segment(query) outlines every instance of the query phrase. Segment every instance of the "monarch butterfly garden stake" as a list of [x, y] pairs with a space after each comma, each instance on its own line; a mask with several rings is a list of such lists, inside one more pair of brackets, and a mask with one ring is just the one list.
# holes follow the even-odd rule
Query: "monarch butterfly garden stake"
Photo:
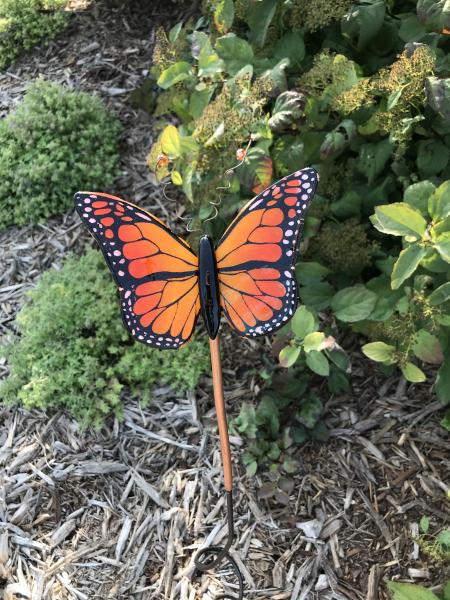
[[[186, 343], [193, 333], [198, 314], [202, 313], [210, 343], [214, 396], [220, 440], [225, 490], [227, 498], [228, 538], [225, 546], [208, 547], [197, 554], [194, 565], [201, 571], [215, 569], [225, 560], [230, 564], [238, 580], [238, 599], [243, 598], [243, 580], [236, 562], [229, 553], [234, 537], [232, 467], [223, 389], [218, 332], [222, 313], [238, 335], [252, 337], [271, 333], [283, 326], [294, 314], [298, 301], [298, 294], [294, 271], [305, 213], [317, 188], [318, 174], [313, 168], [306, 168], [289, 175], [272, 185], [247, 203], [228, 227], [215, 248], [209, 236], [201, 237], [198, 257], [184, 240], [178, 237], [161, 221], [137, 206], [111, 195], [94, 192], [78, 192], [75, 196], [75, 206], [82, 220], [98, 243], [120, 292], [122, 315], [125, 326], [136, 340], [151, 347], [162, 349], [176, 349]], [[234, 595], [224, 594], [221, 599], [236, 599]]]

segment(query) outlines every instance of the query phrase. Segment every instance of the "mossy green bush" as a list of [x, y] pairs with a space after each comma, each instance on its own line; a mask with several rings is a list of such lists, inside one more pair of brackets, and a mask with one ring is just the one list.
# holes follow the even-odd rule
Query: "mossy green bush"
[[0, 0], [0, 70], [4, 69], [22, 52], [30, 49], [41, 41], [51, 39], [67, 26], [70, 13], [64, 10], [68, 0]]
[[122, 410], [121, 393], [124, 386], [141, 398], [148, 399], [156, 383], [169, 384], [176, 392], [194, 388], [201, 374], [208, 368], [208, 354], [206, 344], [196, 340], [177, 352], [166, 352], [148, 348], [134, 342], [122, 324], [116, 290], [100, 251], [90, 250], [83, 256], [69, 256], [60, 270], [50, 270], [44, 274], [17, 317], [17, 324], [20, 335], [8, 345], [4, 354], [8, 357], [11, 373], [0, 387], [0, 400], [12, 403], [21, 403], [28, 408], [66, 409], [84, 424], [99, 426], [106, 415], [112, 413], [120, 416]]
[[117, 147], [120, 126], [117, 120], [110, 115], [100, 99], [85, 93], [72, 91], [61, 85], [40, 80], [31, 85], [19, 107], [0, 122], [0, 230], [9, 226], [39, 222], [66, 210], [72, 206], [73, 193], [80, 189], [108, 188], [117, 173], [118, 155]]

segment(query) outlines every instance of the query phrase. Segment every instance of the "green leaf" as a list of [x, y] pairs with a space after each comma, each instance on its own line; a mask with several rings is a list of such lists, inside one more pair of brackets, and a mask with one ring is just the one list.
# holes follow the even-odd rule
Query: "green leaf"
[[287, 89], [287, 81], [285, 71], [289, 64], [289, 58], [282, 58], [277, 64], [261, 73], [260, 76], [263, 79], [269, 79], [271, 83], [273, 88], [272, 93], [276, 92], [279, 94]]
[[436, 538], [438, 543], [443, 546], [445, 546], [450, 549], [450, 530], [446, 529], [444, 529], [438, 534]]
[[322, 343], [325, 338], [325, 334], [322, 332], [311, 332], [304, 337], [303, 347], [306, 353], [307, 353], [313, 350], [319, 350]]
[[388, 580], [387, 585], [389, 589], [393, 594], [392, 600], [439, 600], [437, 596], [432, 592], [421, 586], [415, 584], [394, 582]]
[[330, 369], [328, 361], [325, 355], [317, 351], [313, 350], [306, 355], [306, 364], [311, 370], [317, 374], [325, 377], [329, 375], [329, 371]]
[[434, 184], [431, 181], [425, 180], [411, 185], [407, 187], [404, 193], [404, 201], [415, 209], [419, 210], [425, 218], [428, 214], [428, 200], [436, 188]]
[[309, 261], [300, 261], [296, 266], [296, 278], [300, 285], [307, 285], [318, 282], [328, 275], [331, 271], [326, 267], [317, 262]]
[[163, 152], [170, 158], [176, 158], [180, 155], [181, 151], [180, 135], [177, 129], [174, 125], [168, 125], [163, 131], [160, 138], [161, 147]]
[[369, 185], [373, 183], [378, 174], [382, 172], [386, 165], [392, 153], [393, 145], [389, 138], [387, 138], [377, 143], [366, 143], [361, 145], [359, 152], [359, 157], [357, 163], [357, 167], [360, 173], [367, 177]]
[[446, 181], [438, 187], [430, 197], [428, 203], [428, 211], [434, 221], [438, 221], [444, 219], [450, 215], [450, 181]]
[[444, 600], [450, 600], [450, 580], [444, 585], [443, 592], [443, 596]]
[[368, 357], [372, 360], [386, 364], [393, 364], [395, 361], [395, 356], [396, 348], [393, 346], [380, 341], [378, 342], [373, 342], [365, 344], [362, 348], [362, 352]]
[[422, 39], [426, 34], [426, 30], [422, 24], [418, 20], [416, 14], [407, 13], [403, 18], [399, 15], [401, 19], [401, 23], [399, 31], [399, 36], [402, 41], [407, 42], [416, 42]]
[[303, 37], [300, 32], [294, 31], [296, 32], [289, 32], [283, 35], [276, 43], [272, 53], [275, 59], [280, 60], [284, 58], [288, 58], [290, 67], [295, 68], [299, 68], [305, 56], [305, 47]]
[[322, 413], [323, 408], [320, 399], [316, 396], [311, 395], [303, 402], [301, 404], [300, 408], [296, 414], [296, 420], [298, 421], [307, 428], [312, 429], [316, 424], [320, 417]]
[[304, 95], [294, 91], [285, 91], [277, 97], [271, 116], [268, 122], [270, 128], [274, 131], [278, 132], [289, 127], [293, 124], [300, 120], [303, 114], [305, 99]]
[[327, 282], [314, 282], [314, 284], [302, 286], [300, 293], [301, 298], [305, 305], [316, 310], [323, 310], [329, 306], [334, 293], [334, 288]]
[[344, 288], [338, 292], [332, 299], [331, 306], [337, 318], [346, 322], [354, 322], [362, 320], [368, 317], [371, 313], [375, 306], [377, 298], [376, 294], [361, 284], [350, 287]]
[[181, 61], [172, 65], [163, 71], [159, 77], [157, 81], [157, 85], [163, 89], [167, 89], [179, 82], [189, 77], [192, 66], [189, 62]]
[[297, 346], [292, 346], [290, 345], [285, 347], [280, 351], [279, 356], [279, 361], [281, 366], [288, 368], [292, 366], [296, 362], [300, 355], [301, 347]]
[[450, 120], [450, 78], [442, 79], [435, 77], [428, 77], [425, 82], [425, 87], [428, 104], [447, 122]]
[[428, 298], [428, 301], [432, 306], [436, 306], [445, 302], [450, 299], [450, 282], [446, 282], [437, 288], [432, 292]]
[[389, 95], [387, 100], [386, 109], [389, 111], [393, 109], [398, 102], [400, 100], [403, 89], [401, 88], [393, 92]]
[[444, 404], [450, 403], [450, 353], [448, 348], [444, 354], [445, 357], [444, 360], [438, 371], [435, 383], [435, 388], [436, 394], [439, 400]]
[[450, 232], [444, 232], [437, 236], [435, 241], [434, 246], [439, 253], [442, 259], [448, 263], [450, 263]]
[[212, 77], [224, 70], [224, 61], [221, 59], [213, 48], [209, 37], [205, 32], [195, 31], [193, 35], [193, 43], [192, 45], [194, 58], [197, 58], [198, 62], [198, 77]]
[[401, 366], [401, 370], [406, 380], [413, 383], [417, 383], [425, 381], [426, 377], [422, 370], [412, 363], [408, 362], [403, 366]]
[[217, 39], [215, 46], [216, 51], [220, 57], [225, 63], [225, 69], [232, 77], [245, 66], [253, 63], [254, 55], [251, 45], [245, 40], [238, 37], [233, 33], [230, 33]]
[[391, 280], [392, 289], [396, 290], [402, 285], [405, 280], [413, 274], [419, 265], [421, 260], [427, 252], [425, 247], [416, 243], [408, 246], [408, 247], [401, 251], [398, 259], [394, 265]]
[[181, 174], [178, 171], [174, 170], [171, 173], [171, 179], [174, 185], [182, 185], [183, 181]]
[[213, 17], [214, 23], [216, 28], [219, 33], [225, 33], [230, 30], [234, 20], [234, 5], [233, 0], [219, 0], [216, 6]]
[[383, 25], [386, 9], [384, 0], [367, 0], [362, 4], [353, 4], [351, 8], [343, 18], [341, 24], [341, 29], [342, 33], [345, 37], [349, 38], [359, 51], [366, 47], [370, 42], [378, 33]]
[[439, 32], [443, 29], [450, 29], [450, 6], [448, 0], [418, 0], [417, 5], [417, 13], [419, 21], [423, 23], [430, 30]]
[[313, 332], [316, 326], [315, 316], [304, 306], [300, 306], [296, 311], [292, 318], [291, 323], [291, 327], [294, 334], [300, 339], [304, 339], [307, 334]]
[[194, 90], [191, 95], [189, 99], [189, 113], [194, 119], [198, 119], [202, 114], [204, 110], [208, 104], [215, 90], [215, 86], [211, 85], [206, 87], [202, 90]]
[[426, 140], [421, 140], [418, 144], [417, 157], [416, 162], [421, 173], [427, 176], [431, 175], [435, 175], [441, 172], [448, 164], [450, 155], [450, 151], [444, 143], [436, 139], [428, 139]]
[[374, 226], [380, 231], [387, 234], [402, 236], [410, 236], [417, 239], [423, 236], [427, 227], [427, 223], [418, 210], [414, 209], [407, 203], [401, 202], [384, 205], [375, 206], [375, 215], [370, 218]]
[[412, 349], [416, 357], [425, 362], [432, 364], [440, 364], [443, 362], [444, 358], [441, 345], [438, 338], [422, 328], [414, 335], [414, 342], [412, 346]]
[[183, 24], [183, 22], [179, 22], [174, 26], [170, 29], [168, 37], [169, 37], [169, 41], [173, 44], [178, 38], [182, 28]]
[[249, 39], [252, 44], [260, 48], [264, 46], [268, 28], [274, 16], [277, 6], [277, 0], [258, 0], [260, 1], [250, 3], [249, 5], [247, 17], [247, 22], [250, 28], [250, 34]]
[[427, 516], [422, 516], [419, 523], [420, 529], [422, 532], [426, 534], [427, 533], [429, 528], [430, 520]]

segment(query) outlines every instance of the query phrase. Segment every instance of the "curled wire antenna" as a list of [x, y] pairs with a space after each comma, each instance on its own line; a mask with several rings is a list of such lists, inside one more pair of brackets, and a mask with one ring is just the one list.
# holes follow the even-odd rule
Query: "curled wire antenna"
[[[232, 174], [237, 169], [243, 164], [246, 158], [249, 149], [254, 138], [252, 134], [245, 148], [242, 152], [242, 157], [238, 158], [238, 163], [224, 172], [224, 177], [229, 179]], [[214, 201], [210, 201], [210, 205], [212, 205], [214, 209], [214, 215], [204, 220], [206, 222], [213, 220], [217, 217], [218, 213], [218, 208], [222, 202], [222, 198], [220, 195], [219, 198], [216, 202]], [[218, 192], [222, 190], [225, 191], [231, 187], [231, 183], [228, 179], [228, 185], [215, 187]]]

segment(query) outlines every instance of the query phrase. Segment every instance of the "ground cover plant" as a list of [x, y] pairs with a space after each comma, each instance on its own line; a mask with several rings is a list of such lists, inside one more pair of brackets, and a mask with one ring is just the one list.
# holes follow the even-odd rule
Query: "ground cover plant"
[[[335, 380], [337, 385], [346, 385], [348, 364], [336, 340], [350, 330], [363, 334], [361, 350], [387, 374], [399, 369], [408, 382], [429, 382], [442, 403], [450, 402], [450, 107], [450, 15], [445, 3], [426, 0], [320, 3], [311, 11], [305, 0], [236, 0], [204, 1], [202, 19], [157, 32], [152, 75], [158, 87], [155, 110], [161, 117], [161, 132], [147, 160], [158, 177], [181, 187], [188, 200], [194, 222], [218, 237], [226, 220], [244, 201], [278, 178], [310, 164], [320, 171], [319, 193], [308, 216], [298, 271], [303, 308], [275, 343], [285, 345], [280, 354], [281, 365]], [[240, 166], [224, 177], [225, 171], [239, 162]], [[209, 222], [219, 204], [219, 217]], [[442, 422], [450, 427], [449, 415]]]
[[0, 230], [14, 224], [19, 225], [38, 222], [72, 208], [72, 197], [74, 192], [80, 189], [95, 189], [100, 186], [108, 188], [117, 173], [119, 123], [106, 109], [100, 99], [85, 93], [72, 91], [61, 85], [39, 80], [30, 86], [22, 102], [17, 109], [0, 122]]
[[2, 349], [8, 358], [11, 374], [0, 386], [0, 398], [5, 402], [20, 403], [29, 408], [66, 409], [85, 425], [99, 426], [108, 414], [122, 415], [121, 392], [126, 385], [145, 402], [151, 397], [152, 387], [157, 383], [170, 384], [176, 392], [195, 388], [201, 374], [208, 369], [208, 352], [204, 342], [193, 340], [188, 347], [177, 352], [154, 351], [132, 341], [121, 321], [116, 289], [100, 252], [89, 249], [86, 254], [80, 257], [73, 255], [67, 258], [60, 270], [48, 270], [42, 277], [17, 317], [20, 336]]
[[22, 52], [30, 49], [41, 41], [46, 41], [52, 38], [67, 26], [70, 13], [63, 10], [67, 4], [67, 0], [0, 0], [0, 70], [4, 69]]

